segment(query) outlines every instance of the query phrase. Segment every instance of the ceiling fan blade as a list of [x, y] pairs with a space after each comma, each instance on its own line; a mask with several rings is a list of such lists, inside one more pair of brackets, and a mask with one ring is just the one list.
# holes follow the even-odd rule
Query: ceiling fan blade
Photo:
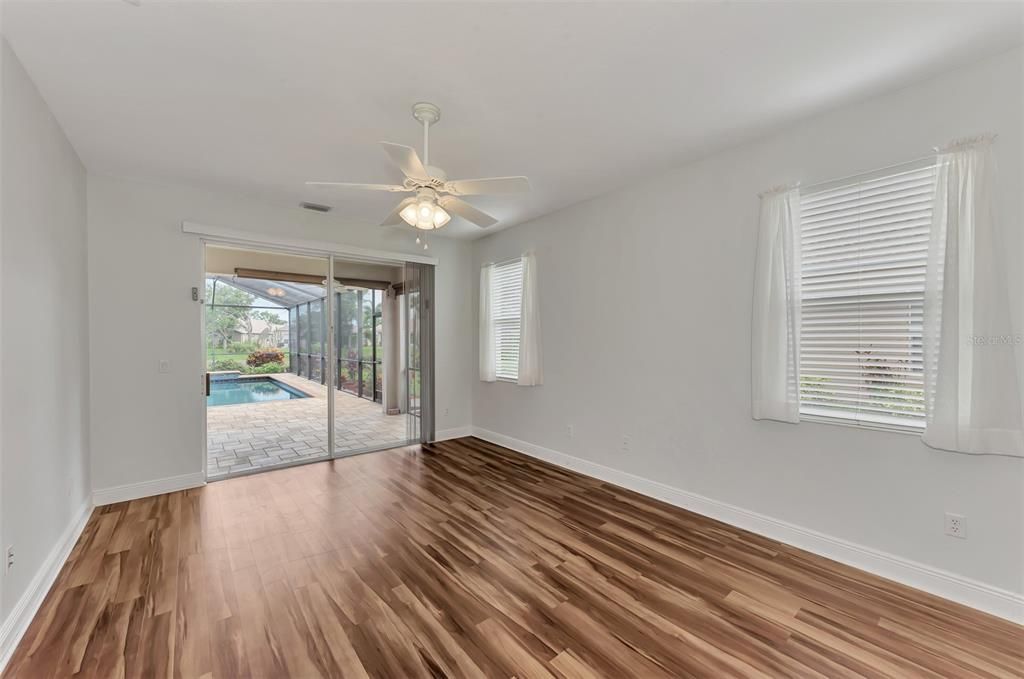
[[498, 223], [498, 220], [474, 207], [468, 203], [460, 199], [453, 196], [445, 196], [438, 199], [438, 203], [446, 210], [483, 228], [486, 228]]
[[526, 176], [515, 176], [461, 180], [448, 181], [445, 186], [446, 191], [455, 195], [506, 194], [529, 192], [531, 188]]
[[410, 197], [401, 201], [387, 216], [381, 223], [381, 226], [390, 226], [399, 224], [404, 222], [400, 215], [401, 210], [411, 203], [416, 201], [416, 197]]
[[407, 176], [415, 179], [426, 180], [430, 178], [415, 149], [407, 146], [386, 142], [379, 142], [393, 163]]
[[374, 184], [360, 183], [336, 182], [325, 182], [309, 181], [304, 184], [308, 186], [325, 187], [331, 187], [353, 189], [371, 190], [397, 192], [411, 192], [412, 190], [400, 185]]

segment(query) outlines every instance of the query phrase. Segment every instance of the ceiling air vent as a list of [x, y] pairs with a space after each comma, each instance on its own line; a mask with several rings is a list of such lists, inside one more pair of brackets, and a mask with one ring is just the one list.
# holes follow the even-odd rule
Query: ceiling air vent
[[332, 208], [330, 206], [319, 204], [307, 202], [302, 202], [299, 206], [305, 209], [312, 211], [321, 213], [325, 213], [330, 212]]

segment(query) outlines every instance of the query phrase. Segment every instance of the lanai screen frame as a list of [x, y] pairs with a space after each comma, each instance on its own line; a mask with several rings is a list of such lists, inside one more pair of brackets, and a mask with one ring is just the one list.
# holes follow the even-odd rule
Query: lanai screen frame
[[[347, 286], [340, 290], [335, 290], [334, 322], [335, 389], [378, 403], [383, 402], [383, 392], [380, 386], [383, 374], [383, 357], [378, 347], [384, 330], [378, 328], [378, 322], [382, 321], [385, 290]], [[326, 385], [328, 358], [323, 340], [328, 333], [324, 308], [326, 296], [288, 307], [289, 327], [289, 371], [297, 376]], [[352, 335], [356, 340], [356, 359], [341, 354], [350, 348], [343, 343], [349, 332], [342, 321], [342, 297], [346, 294], [355, 294], [355, 327]], [[370, 357], [366, 358], [362, 343], [367, 329], [370, 333]], [[367, 328], [363, 306], [368, 298], [371, 306], [370, 323]], [[354, 374], [356, 379], [349, 379]]]

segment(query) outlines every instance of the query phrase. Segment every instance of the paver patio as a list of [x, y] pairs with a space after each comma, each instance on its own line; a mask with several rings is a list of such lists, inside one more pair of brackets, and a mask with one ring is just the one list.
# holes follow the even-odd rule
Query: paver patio
[[[328, 454], [327, 411], [327, 389], [322, 385], [288, 373], [271, 375], [275, 379], [311, 396], [309, 398], [207, 407], [208, 479], [301, 460], [326, 459]], [[336, 451], [341, 454], [407, 443], [406, 416], [383, 414], [380, 404], [336, 390], [335, 403], [335, 423]]]

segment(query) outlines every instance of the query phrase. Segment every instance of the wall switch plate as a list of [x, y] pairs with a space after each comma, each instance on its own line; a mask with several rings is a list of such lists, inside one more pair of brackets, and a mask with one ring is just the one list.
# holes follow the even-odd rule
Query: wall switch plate
[[162, 374], [166, 374], [170, 372], [170, 362], [167, 360], [160, 360], [158, 363], [158, 372]]
[[964, 516], [950, 513], [945, 513], [945, 534], [957, 538], [966, 539], [966, 520]]

